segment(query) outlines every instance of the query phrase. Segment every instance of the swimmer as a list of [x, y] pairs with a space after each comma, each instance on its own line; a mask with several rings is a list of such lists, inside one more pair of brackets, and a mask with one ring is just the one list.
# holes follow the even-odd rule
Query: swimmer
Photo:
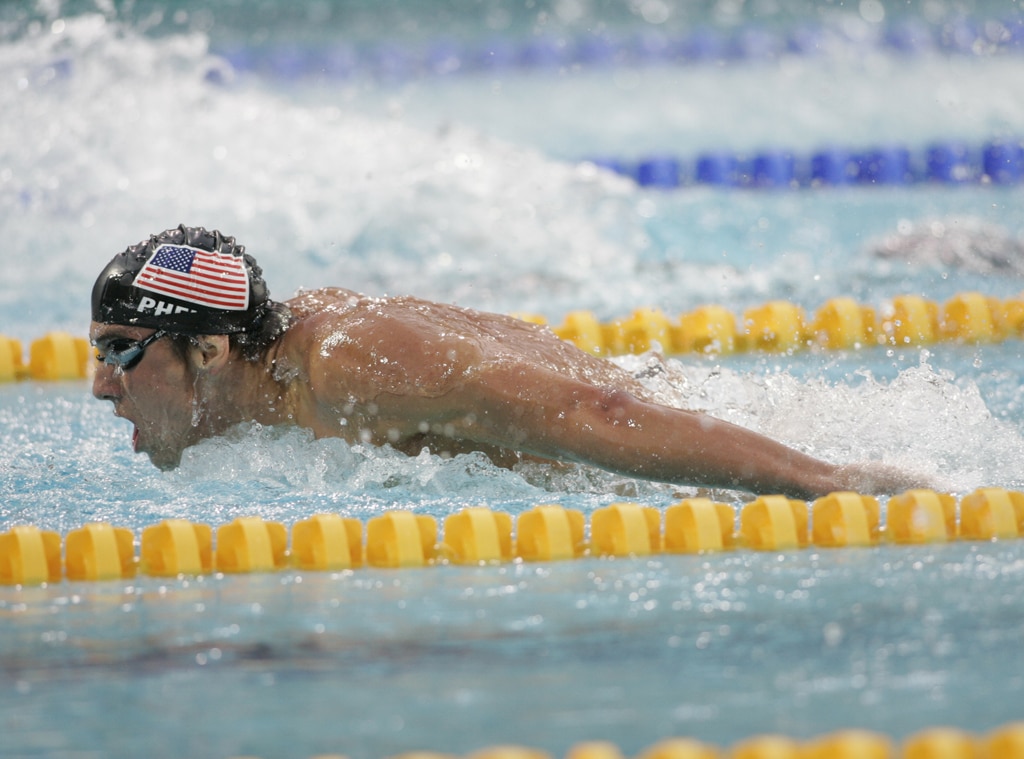
[[302, 292], [285, 303], [272, 301], [257, 262], [231, 237], [201, 228], [178, 226], [117, 254], [97, 279], [93, 290], [90, 338], [98, 353], [92, 394], [113, 404], [115, 415], [134, 423], [133, 446], [163, 470], [178, 466], [184, 449], [241, 423], [305, 426], [318, 438], [339, 437], [351, 443], [387, 445], [411, 455], [428, 450], [443, 456], [481, 450], [497, 464], [509, 466], [524, 456], [594, 466], [635, 478], [810, 498], [841, 490], [885, 494], [919, 485], [902, 472], [877, 464], [839, 466], [811, 457], [747, 429], [702, 414], [654, 403], [641, 383], [614, 363], [591, 355], [556, 337], [549, 329], [510, 317], [405, 297], [374, 298], [335, 287]]

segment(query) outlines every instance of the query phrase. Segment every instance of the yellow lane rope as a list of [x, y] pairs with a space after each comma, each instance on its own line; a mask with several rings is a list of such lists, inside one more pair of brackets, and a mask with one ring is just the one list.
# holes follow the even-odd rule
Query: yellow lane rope
[[552, 504], [541, 504], [517, 516], [474, 506], [444, 518], [442, 531], [434, 517], [405, 510], [390, 511], [365, 522], [328, 512], [295, 523], [289, 531], [283, 523], [245, 516], [218, 527], [171, 518], [142, 529], [140, 541], [131, 529], [93, 522], [62, 536], [30, 525], [15, 526], [0, 535], [0, 584], [29, 586], [71, 580], [116, 580], [141, 575], [164, 576], [270, 572], [291, 568], [303, 571], [338, 571], [362, 567], [411, 568], [442, 564], [481, 565], [518, 561], [553, 561], [594, 556], [641, 556], [735, 550], [788, 551], [815, 546], [820, 548], [941, 543], [953, 540], [1007, 540], [1024, 536], [1024, 494], [999, 488], [981, 488], [961, 498], [922, 488], [889, 497], [883, 524], [878, 499], [850, 492], [833, 493], [809, 503], [776, 495], [761, 496], [739, 508], [700, 497], [685, 499], [663, 510], [630, 502], [615, 503], [593, 511], [588, 522], [581, 511]]

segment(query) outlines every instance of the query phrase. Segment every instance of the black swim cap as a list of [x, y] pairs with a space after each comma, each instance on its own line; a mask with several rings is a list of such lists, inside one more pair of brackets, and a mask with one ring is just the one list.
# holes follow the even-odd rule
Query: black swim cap
[[232, 334], [256, 330], [269, 304], [269, 292], [258, 265], [233, 238], [203, 228], [180, 225], [129, 248], [114, 257], [97, 279], [92, 292], [92, 319], [96, 322], [156, 328], [180, 334]]

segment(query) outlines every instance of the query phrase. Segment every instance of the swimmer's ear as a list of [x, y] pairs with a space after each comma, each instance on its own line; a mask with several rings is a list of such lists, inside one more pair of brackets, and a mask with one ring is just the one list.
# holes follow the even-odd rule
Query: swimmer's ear
[[230, 341], [228, 335], [197, 335], [192, 340], [192, 344], [189, 351], [189, 357], [194, 367], [199, 370], [215, 371], [227, 363], [230, 351]]

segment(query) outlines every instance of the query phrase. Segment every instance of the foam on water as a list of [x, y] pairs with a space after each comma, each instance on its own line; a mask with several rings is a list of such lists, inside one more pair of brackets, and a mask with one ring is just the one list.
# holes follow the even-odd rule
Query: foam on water
[[17, 85], [5, 89], [3, 109], [19, 117], [5, 121], [3, 203], [20, 212], [3, 223], [14, 276], [5, 283], [1, 298], [12, 313], [26, 309], [48, 324], [80, 323], [80, 304], [48, 294], [56, 280], [82, 294], [101, 260], [131, 242], [183, 220], [228, 230], [248, 243], [282, 296], [299, 287], [334, 282], [372, 291], [418, 289], [429, 295], [484, 302], [496, 292], [503, 303], [526, 302], [531, 286], [545, 279], [549, 290], [582, 288], [592, 267], [612, 273], [624, 264], [622, 255], [600, 232], [602, 220], [593, 207], [627, 190], [624, 181], [604, 174], [581, 176], [573, 167], [545, 159], [532, 150], [501, 143], [463, 128], [427, 133], [394, 120], [366, 117], [340, 104], [295, 105], [276, 93], [258, 88], [225, 89], [210, 82], [206, 74], [219, 64], [206, 53], [206, 39], [193, 35], [151, 41], [98, 15], [68, 19], [60, 33], [39, 33], [6, 45], [4, 70]]
[[834, 461], [880, 460], [934, 476], [939, 483], [955, 492], [965, 492], [995, 480], [1014, 488], [1024, 473], [1019, 464], [1024, 447], [1017, 425], [994, 419], [974, 381], [957, 382], [952, 372], [936, 370], [926, 362], [904, 369], [892, 380], [879, 379], [862, 369], [854, 386], [847, 377], [838, 382], [822, 377], [802, 378], [785, 371], [772, 370], [753, 376], [716, 368], [683, 369], [688, 392], [668, 392], [677, 405], [698, 409], [791, 443], [814, 455]]

